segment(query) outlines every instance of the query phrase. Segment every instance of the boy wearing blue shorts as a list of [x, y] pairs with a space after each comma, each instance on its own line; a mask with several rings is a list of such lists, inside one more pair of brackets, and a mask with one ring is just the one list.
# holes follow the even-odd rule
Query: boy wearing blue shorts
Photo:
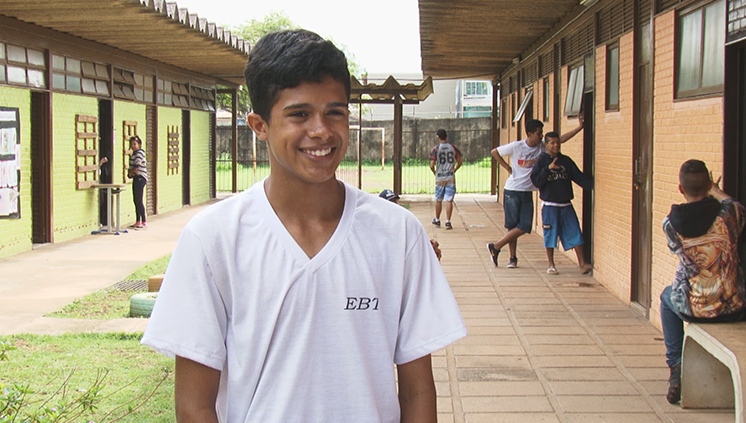
[[544, 234], [544, 243], [549, 264], [547, 273], [553, 275], [558, 274], [554, 261], [554, 250], [557, 246], [557, 239], [561, 241], [565, 251], [574, 248], [582, 274], [588, 274], [592, 269], [592, 265], [586, 262], [583, 256], [583, 237], [577, 216], [571, 202], [574, 197], [572, 183], [573, 181], [584, 189], [593, 189], [593, 180], [581, 172], [574, 161], [560, 152], [561, 144], [559, 135], [555, 132], [548, 132], [545, 138], [545, 151], [540, 154], [531, 172], [531, 181], [538, 188], [542, 202], [542, 219]]
[[447, 132], [443, 129], [439, 129], [436, 133], [439, 143], [431, 151], [430, 156], [430, 168], [436, 177], [435, 198], [435, 216], [432, 221], [433, 225], [440, 227], [440, 217], [442, 210], [442, 202], [446, 201], [446, 220], [445, 225], [446, 229], [452, 229], [451, 219], [453, 208], [453, 200], [456, 191], [455, 178], [455, 172], [462, 166], [462, 157], [458, 148], [447, 141]]

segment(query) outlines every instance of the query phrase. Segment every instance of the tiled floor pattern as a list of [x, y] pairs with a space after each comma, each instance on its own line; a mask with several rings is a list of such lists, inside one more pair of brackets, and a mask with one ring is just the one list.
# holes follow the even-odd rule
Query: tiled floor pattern
[[494, 268], [485, 247], [486, 243], [498, 239], [504, 234], [502, 208], [491, 196], [457, 196], [453, 219], [454, 229], [435, 228], [429, 223], [433, 215], [431, 202], [410, 202], [410, 210], [417, 215], [431, 237], [439, 241], [443, 252], [442, 265], [458, 301], [470, 335], [436, 354], [432, 358], [438, 395], [439, 422], [444, 423], [572, 423], [734, 422], [733, 410], [685, 410], [667, 403], [664, 396], [668, 377], [661, 332], [637, 312], [615, 297], [591, 277], [581, 275], [575, 264], [562, 254], [555, 255], [559, 276], [546, 275], [546, 258], [541, 237], [535, 234], [520, 238], [518, 246], [519, 269], [507, 269], [507, 247], [500, 257], [500, 267]]

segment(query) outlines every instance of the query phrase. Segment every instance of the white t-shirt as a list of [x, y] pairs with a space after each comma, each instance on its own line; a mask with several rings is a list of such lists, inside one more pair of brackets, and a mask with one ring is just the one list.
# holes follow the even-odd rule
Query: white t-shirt
[[540, 142], [537, 146], [533, 147], [528, 146], [526, 139], [516, 141], [497, 147], [498, 153], [502, 156], [510, 155], [510, 161], [512, 172], [505, 184], [504, 189], [515, 191], [536, 191], [537, 189], [531, 181], [530, 176], [533, 166], [539, 156], [544, 150], [544, 144]]
[[427, 237], [418, 220], [408, 210], [345, 184], [345, 209], [335, 232], [322, 250], [311, 260], [300, 248], [272, 210], [260, 181], [247, 191], [209, 207], [194, 217], [184, 230], [173, 253], [157, 302], [142, 342], [168, 355], [178, 355], [222, 371], [216, 408], [221, 422], [291, 423], [296, 422], [399, 422], [400, 414], [393, 364], [407, 363], [442, 348], [467, 334], [459, 309]]

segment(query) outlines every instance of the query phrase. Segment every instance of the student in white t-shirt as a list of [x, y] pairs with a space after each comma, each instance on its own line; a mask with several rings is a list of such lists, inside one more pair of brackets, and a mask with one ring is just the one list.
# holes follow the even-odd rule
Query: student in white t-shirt
[[175, 385], [176, 418], [178, 422], [261, 422], [265, 423], [316, 422], [390, 423], [437, 420], [436, 395], [429, 355], [467, 334], [458, 307], [422, 226], [409, 211], [338, 181], [334, 175], [348, 144], [350, 79], [344, 54], [330, 42], [307, 30], [293, 30], [267, 34], [252, 48], [245, 74], [254, 111], [247, 119], [259, 138], [267, 142], [271, 165], [270, 175], [244, 192], [201, 211], [185, 228], [172, 255], [143, 343], [176, 358]]
[[[531, 233], [534, 212], [533, 191], [537, 190], [530, 178], [531, 171], [536, 160], [544, 150], [544, 146], [542, 142], [543, 132], [543, 123], [535, 119], [530, 119], [525, 122], [526, 139], [512, 142], [498, 147], [491, 151], [492, 156], [510, 175], [505, 184], [503, 195], [503, 204], [505, 219], [505, 227], [508, 231], [501, 239], [494, 243], [488, 243], [487, 248], [494, 264], [498, 267], [498, 256], [503, 246], [508, 244], [510, 255], [508, 268], [516, 268], [518, 261], [516, 254], [517, 248], [517, 239], [524, 234]], [[583, 129], [583, 118], [579, 115], [579, 126], [560, 137], [560, 143], [566, 142]], [[505, 160], [504, 156], [510, 156], [510, 164]]]

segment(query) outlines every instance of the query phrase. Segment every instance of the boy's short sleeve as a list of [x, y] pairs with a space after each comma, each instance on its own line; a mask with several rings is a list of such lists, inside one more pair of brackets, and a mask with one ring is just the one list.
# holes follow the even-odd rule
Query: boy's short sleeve
[[420, 233], [418, 241], [406, 257], [405, 268], [407, 284], [403, 293], [398, 338], [394, 359], [396, 364], [406, 363], [441, 349], [465, 336], [467, 332], [456, 301], [424, 230], [420, 227]]
[[497, 150], [500, 156], [509, 156], [513, 155], [514, 151], [514, 147], [515, 141], [507, 144], [503, 145], [497, 147]]
[[168, 356], [180, 356], [218, 370], [223, 370], [226, 355], [225, 336], [227, 325], [226, 308], [211, 273], [206, 255], [197, 236], [187, 227], [180, 237], [171, 259], [142, 343]]

